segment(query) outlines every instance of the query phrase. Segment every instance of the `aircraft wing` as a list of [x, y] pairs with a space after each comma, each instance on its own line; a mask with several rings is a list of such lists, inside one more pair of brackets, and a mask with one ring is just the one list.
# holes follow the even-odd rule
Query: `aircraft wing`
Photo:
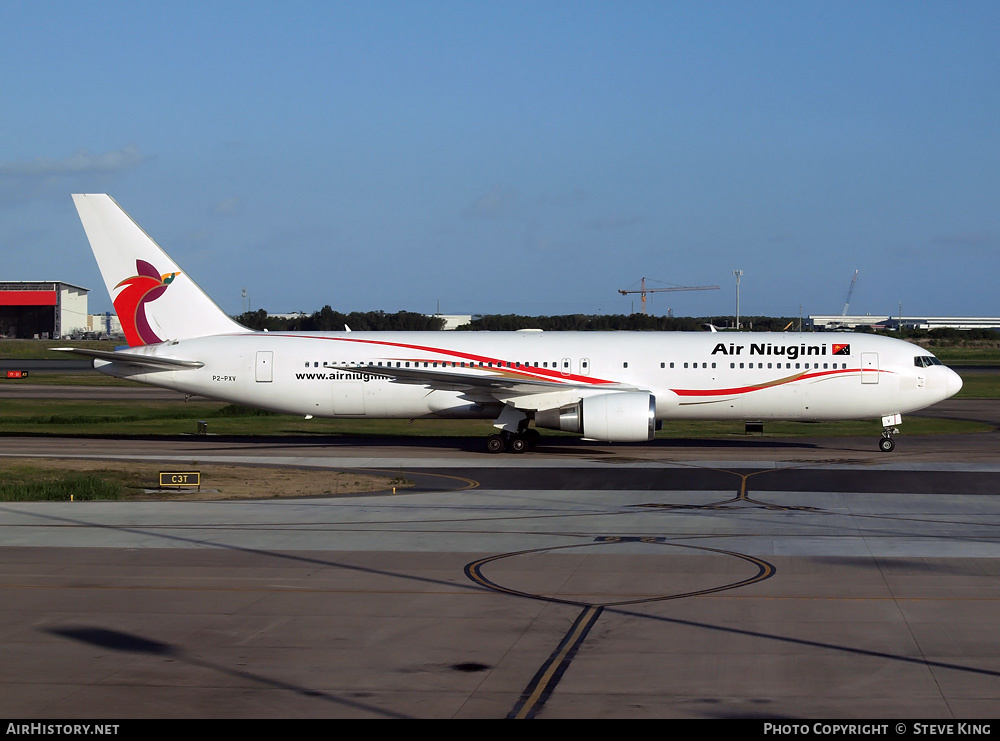
[[344, 372], [365, 375], [376, 378], [387, 378], [394, 382], [425, 386], [431, 389], [458, 391], [481, 395], [485, 394], [501, 401], [515, 397], [569, 390], [592, 392], [596, 389], [611, 391], [623, 391], [636, 390], [635, 386], [613, 383], [582, 383], [574, 381], [551, 380], [530, 377], [530, 368], [520, 369], [496, 368], [493, 373], [470, 369], [466, 374], [448, 370], [413, 368], [394, 368], [368, 365], [354, 366], [341, 366], [327, 365], [326, 368]]
[[83, 348], [50, 348], [55, 351], [67, 352], [93, 358], [163, 370], [167, 369], [171, 370], [190, 369], [203, 367], [204, 363], [199, 361], [170, 358], [124, 351], [106, 351]]

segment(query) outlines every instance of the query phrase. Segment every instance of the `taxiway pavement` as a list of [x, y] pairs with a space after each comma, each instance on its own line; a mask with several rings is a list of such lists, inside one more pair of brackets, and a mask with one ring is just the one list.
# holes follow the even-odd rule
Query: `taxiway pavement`
[[[3, 437], [3, 455], [221, 462], [269, 465], [376, 470], [419, 480], [414, 491], [344, 498], [224, 502], [66, 502], [0, 503], [0, 715], [19, 718], [431, 717], [436, 718], [992, 718], [1000, 715], [1000, 432], [956, 436], [900, 437], [895, 454], [879, 453], [872, 439], [660, 441], [647, 445], [607, 446], [560, 439], [522, 456], [490, 456], [457, 440], [276, 439], [70, 440]], [[998, 420], [996, 403], [960, 404], [936, 411]]]

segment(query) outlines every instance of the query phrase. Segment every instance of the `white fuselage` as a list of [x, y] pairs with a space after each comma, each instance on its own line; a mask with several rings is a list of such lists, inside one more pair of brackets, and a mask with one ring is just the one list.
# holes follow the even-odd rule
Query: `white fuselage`
[[[778, 420], [825, 420], [869, 418], [915, 411], [950, 397], [961, 388], [961, 378], [917, 345], [876, 335], [831, 333], [527, 332], [438, 332], [248, 333], [195, 338], [132, 349], [148, 356], [201, 361], [202, 368], [153, 370], [115, 361], [95, 360], [95, 367], [109, 374], [188, 393], [296, 415], [389, 418], [446, 417], [496, 418], [505, 405], [529, 412], [556, 408], [587, 397], [631, 388], [649, 392], [655, 399], [655, 419]], [[401, 373], [445, 374], [487, 379], [542, 381], [545, 387], [507, 393], [447, 383], [422, 383], [389, 376], [396, 368]]]

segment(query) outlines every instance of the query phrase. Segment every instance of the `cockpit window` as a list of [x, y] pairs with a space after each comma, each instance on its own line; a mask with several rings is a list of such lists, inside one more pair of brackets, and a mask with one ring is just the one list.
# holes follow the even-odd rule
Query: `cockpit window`
[[929, 356], [915, 356], [914, 361], [916, 367], [928, 367], [932, 365], [942, 365], [941, 361], [936, 357], [928, 355]]

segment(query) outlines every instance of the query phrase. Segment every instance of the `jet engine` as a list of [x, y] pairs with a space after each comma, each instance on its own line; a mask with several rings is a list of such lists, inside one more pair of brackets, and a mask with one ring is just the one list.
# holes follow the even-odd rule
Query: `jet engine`
[[589, 439], [607, 442], [638, 442], [652, 440], [655, 432], [655, 397], [648, 392], [624, 391], [586, 397], [574, 403], [557, 408], [537, 411], [534, 418], [536, 427], [579, 433]]

